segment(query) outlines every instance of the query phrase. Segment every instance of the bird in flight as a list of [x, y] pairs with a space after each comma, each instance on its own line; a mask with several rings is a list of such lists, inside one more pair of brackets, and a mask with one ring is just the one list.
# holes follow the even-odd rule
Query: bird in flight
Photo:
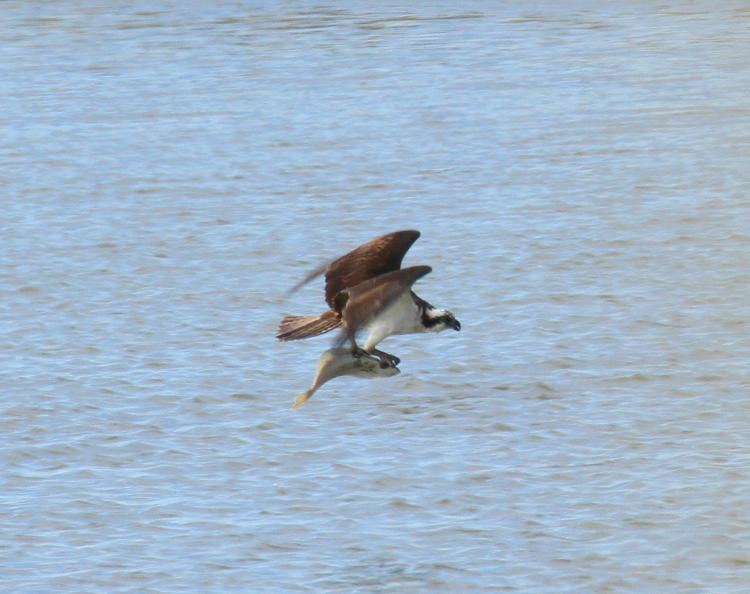
[[[339, 347], [348, 340], [351, 344], [353, 356], [375, 355], [388, 365], [395, 367], [400, 362], [399, 358], [374, 348], [389, 335], [440, 331], [449, 328], [460, 331], [461, 325], [450, 311], [435, 307], [417, 295], [412, 289], [413, 284], [432, 270], [429, 266], [414, 266], [401, 269], [402, 258], [421, 234], [415, 230], [403, 230], [384, 235], [362, 245], [348, 253], [313, 271], [292, 290], [297, 289], [321, 274], [325, 274], [325, 300], [330, 309], [319, 315], [285, 316], [279, 324], [277, 338], [284, 341], [313, 337], [341, 327], [342, 332], [335, 344]], [[357, 344], [355, 336], [359, 330], [368, 331], [368, 336], [362, 348]]]

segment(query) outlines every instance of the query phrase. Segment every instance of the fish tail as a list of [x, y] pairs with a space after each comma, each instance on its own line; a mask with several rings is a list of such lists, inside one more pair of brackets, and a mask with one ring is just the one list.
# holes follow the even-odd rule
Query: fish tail
[[312, 390], [308, 390], [308, 391], [298, 394], [295, 399], [292, 409], [295, 410], [299, 408], [309, 399], [312, 394]]

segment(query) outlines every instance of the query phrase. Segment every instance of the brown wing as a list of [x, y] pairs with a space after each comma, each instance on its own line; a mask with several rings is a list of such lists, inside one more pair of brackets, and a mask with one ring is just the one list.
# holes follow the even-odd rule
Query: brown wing
[[343, 292], [342, 295], [348, 295], [342, 314], [347, 333], [351, 335], [386, 308], [413, 285], [418, 279], [432, 271], [430, 266], [415, 266], [386, 273], [365, 281]]
[[384, 235], [370, 241], [329, 263], [313, 271], [291, 290], [296, 290], [317, 276], [324, 273], [326, 281], [325, 298], [328, 305], [334, 307], [333, 301], [336, 295], [341, 291], [355, 286], [367, 280], [388, 272], [396, 271], [400, 269], [403, 257], [420, 235], [420, 231], [412, 230], [403, 230]]
[[[386, 273], [399, 270], [404, 256], [411, 246], [420, 236], [419, 230], [403, 230], [384, 235], [364, 244], [329, 264], [325, 274], [326, 282], [325, 299], [330, 306], [336, 294], [345, 289], [354, 287], [365, 281]], [[417, 279], [415, 278], [409, 286]]]

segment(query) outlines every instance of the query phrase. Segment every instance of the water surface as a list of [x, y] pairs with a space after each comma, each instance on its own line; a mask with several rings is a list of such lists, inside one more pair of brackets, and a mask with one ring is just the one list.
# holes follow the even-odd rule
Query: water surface
[[[328, 7], [309, 3], [179, 3], [153, 9], [137, 4], [3, 2], [1, 83], [0, 394], [2, 445], [0, 566], [7, 591], [618, 592], [743, 592], [750, 578], [749, 231], [749, 13], [742, 3], [622, 4], [497, 3]], [[291, 297], [285, 292], [312, 267], [382, 233], [404, 227], [423, 231], [405, 261], [434, 267], [417, 289], [431, 303], [452, 309], [464, 327], [460, 333], [389, 338], [382, 346], [402, 358], [401, 375], [377, 381], [341, 377], [327, 384], [299, 411], [290, 411], [294, 395], [308, 387], [328, 338], [281, 345], [272, 336], [282, 314], [322, 312], [322, 284], [313, 283]]]

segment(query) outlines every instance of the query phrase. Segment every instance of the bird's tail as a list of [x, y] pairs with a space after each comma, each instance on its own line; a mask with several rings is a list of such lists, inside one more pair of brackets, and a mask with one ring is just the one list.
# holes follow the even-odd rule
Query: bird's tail
[[300, 339], [319, 335], [333, 330], [341, 325], [341, 318], [335, 311], [330, 310], [320, 315], [302, 316], [286, 316], [280, 322], [277, 334], [277, 338], [283, 341]]

